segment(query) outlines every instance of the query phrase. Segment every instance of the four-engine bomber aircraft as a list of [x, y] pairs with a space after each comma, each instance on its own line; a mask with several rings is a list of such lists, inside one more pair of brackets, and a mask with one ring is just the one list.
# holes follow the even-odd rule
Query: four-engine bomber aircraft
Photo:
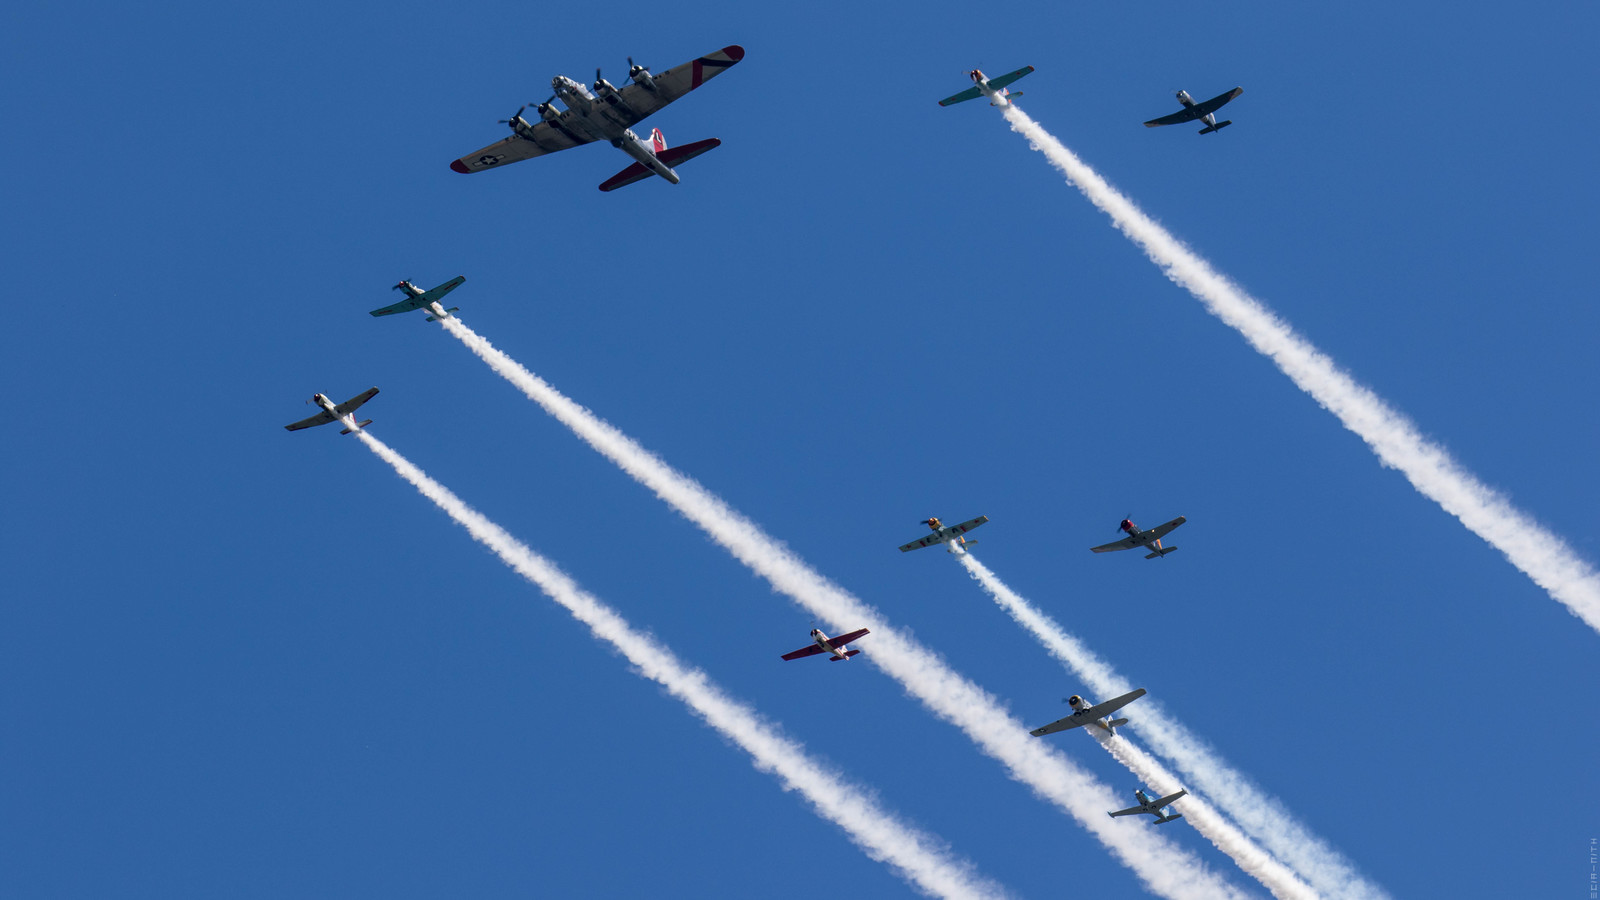
[[[286, 430], [294, 431], [327, 424], [349, 415], [379, 392], [378, 387], [373, 387], [344, 403], [335, 405], [327, 396], [317, 392], [310, 401], [321, 407], [323, 411], [306, 419], [285, 426]], [[355, 424], [355, 429], [360, 429], [372, 423], [369, 419]], [[348, 427], [339, 432], [348, 435], [353, 430]]]
[[[597, 67], [593, 90], [561, 74], [552, 78], [553, 97], [535, 106], [541, 119], [532, 125], [521, 116], [526, 105], [507, 121], [514, 135], [452, 162], [450, 168], [461, 173], [471, 173], [597, 141], [607, 141], [637, 161], [600, 185], [600, 190], [609, 191], [657, 175], [676, 185], [680, 179], [672, 167], [720, 146], [720, 140], [713, 138], [669, 149], [659, 129], [653, 130], [649, 142], [638, 137], [630, 128], [743, 59], [745, 52], [739, 45], [732, 45], [653, 76], [645, 66], [630, 64], [629, 78], [634, 82], [619, 89], [605, 80]], [[552, 102], [559, 97], [567, 109], [558, 111]]]
[[1153, 545], [1153, 552], [1146, 555], [1146, 559], [1158, 558], [1176, 550], [1176, 546], [1163, 547], [1160, 538], [1186, 522], [1186, 517], [1180, 516], [1175, 519], [1151, 529], [1142, 531], [1127, 517], [1120, 522], [1119, 529], [1128, 533], [1129, 537], [1119, 541], [1090, 548], [1092, 552], [1099, 553], [1124, 550]]
[[846, 645], [869, 633], [869, 629], [859, 629], [832, 639], [819, 629], [812, 629], [810, 633], [814, 644], [781, 656], [783, 660], [792, 660], [824, 653], [831, 654], [830, 661], [841, 661], [859, 654], [861, 650], [848, 650]]
[[1089, 706], [1081, 696], [1075, 695], [1065, 700], [1074, 710], [1071, 715], [1031, 731], [1032, 736], [1041, 736], [1090, 724], [1103, 729], [1114, 737], [1116, 728], [1129, 722], [1126, 717], [1105, 721], [1105, 716], [1118, 710], [1144, 695], [1146, 690], [1141, 688], [1094, 706]]
[[1186, 123], [1200, 118], [1208, 126], [1200, 130], [1199, 135], [1217, 131], [1231, 124], [1231, 119], [1217, 123], [1214, 116], [1215, 111], [1242, 93], [1242, 87], [1236, 87], [1228, 92], [1198, 104], [1183, 90], [1176, 91], [1176, 98], [1186, 108], [1177, 113], [1143, 122], [1146, 127], [1155, 127]]
[[1141, 790], [1136, 790], [1135, 795], [1139, 802], [1138, 806], [1107, 813], [1112, 817], [1142, 814], [1150, 814], [1156, 817], [1153, 824], [1163, 824], [1183, 817], [1182, 814], [1173, 813], [1167, 806], [1187, 793], [1185, 789], [1180, 789], [1176, 793], [1163, 797], [1152, 799]]
[[449, 314], [459, 310], [459, 306], [445, 310], [439, 302], [444, 296], [464, 282], [464, 276], [459, 276], [426, 292], [406, 280], [402, 280], [391, 289], [403, 291], [407, 298], [389, 306], [370, 311], [370, 316], [379, 317], [426, 308], [432, 313], [425, 320], [431, 322], [443, 318], [448, 318]]
[[948, 106], [985, 96], [989, 98], [992, 106], [1002, 107], [1010, 104], [1009, 97], [1020, 97], [1024, 93], [1020, 91], [1013, 94], [1006, 90], [1006, 86], [1035, 71], [1034, 67], [1026, 66], [1021, 69], [989, 80], [980, 69], [974, 69], [967, 73], [976, 86], [939, 101], [940, 107]]
[[989, 521], [988, 516], [980, 516], [974, 519], [952, 526], [944, 526], [936, 516], [923, 521], [934, 533], [930, 535], [903, 545], [899, 548], [902, 553], [940, 543], [948, 543], [947, 552], [955, 553], [964, 551], [965, 547], [977, 544], [976, 540], [968, 541], [963, 535], [967, 532]]

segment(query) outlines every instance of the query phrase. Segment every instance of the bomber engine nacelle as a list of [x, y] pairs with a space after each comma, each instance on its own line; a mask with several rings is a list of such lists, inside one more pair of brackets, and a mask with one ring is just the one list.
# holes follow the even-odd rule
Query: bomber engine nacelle
[[548, 121], [554, 120], [560, 116], [560, 111], [556, 109], [551, 101], [547, 101], [537, 105], [536, 109], [543, 120]]
[[620, 98], [619, 92], [613, 85], [603, 78], [597, 78], [593, 86], [593, 90], [598, 98], [614, 101]]
[[649, 90], [653, 91], [657, 90], [654, 80], [646, 66], [638, 65], [633, 63], [631, 57], [629, 57], [630, 70], [629, 71], [629, 77], [633, 82], [642, 86]]

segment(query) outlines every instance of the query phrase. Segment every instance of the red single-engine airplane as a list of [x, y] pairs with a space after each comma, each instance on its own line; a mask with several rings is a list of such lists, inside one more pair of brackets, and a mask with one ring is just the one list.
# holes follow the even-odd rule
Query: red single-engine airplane
[[810, 633], [814, 644], [781, 656], [785, 660], [792, 660], [824, 653], [832, 654], [829, 661], [840, 661], [859, 654], [861, 650], [848, 650], [846, 645], [869, 633], [868, 629], [863, 628], [831, 639], [819, 629], [812, 629]]

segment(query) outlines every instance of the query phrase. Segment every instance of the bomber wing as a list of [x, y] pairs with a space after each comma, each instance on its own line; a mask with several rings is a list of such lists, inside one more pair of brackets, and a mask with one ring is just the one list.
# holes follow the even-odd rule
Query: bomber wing
[[652, 76], [653, 88], [639, 83], [630, 83], [619, 89], [617, 99], [602, 98], [610, 107], [610, 115], [626, 127], [630, 127], [692, 91], [744, 58], [745, 52], [740, 45], [730, 45], [718, 51], [674, 67], [658, 75]]
[[553, 120], [542, 120], [532, 126], [529, 137], [514, 135], [480, 149], [453, 162], [451, 168], [460, 173], [471, 173], [567, 149], [591, 142], [591, 137], [572, 131], [564, 122], [572, 114], [571, 110], [565, 110]]
[[1154, 539], [1158, 539], [1164, 536], [1168, 533], [1186, 522], [1186, 517], [1180, 516], [1175, 519], [1151, 529], [1151, 533]]

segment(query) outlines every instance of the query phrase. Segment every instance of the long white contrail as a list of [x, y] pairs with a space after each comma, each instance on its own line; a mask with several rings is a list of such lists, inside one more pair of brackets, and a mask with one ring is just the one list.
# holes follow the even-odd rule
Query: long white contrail
[[962, 898], [1004, 897], [1006, 893], [999, 885], [977, 874], [970, 863], [953, 858], [940, 840], [907, 825], [873, 801], [869, 792], [811, 758], [802, 747], [749, 707], [729, 697], [701, 670], [687, 666], [658, 641], [633, 629], [619, 614], [579, 587], [569, 576], [472, 508], [395, 451], [361, 429], [356, 432], [364, 444], [509, 566], [543, 591], [591, 629], [594, 636], [613, 645], [646, 677], [659, 683], [717, 731], [749, 753], [757, 769], [777, 775], [785, 788], [799, 791], [819, 815], [839, 826], [872, 859], [889, 864], [900, 876], [930, 896]]
[[[1228, 765], [1203, 741], [1170, 716], [1153, 697], [1140, 700], [1135, 715], [1130, 716], [1132, 728], [1181, 771], [1190, 783], [1178, 784], [1160, 768], [1140, 775], [1153, 787], [1167, 794], [1181, 786], [1202, 792], [1228, 814], [1247, 833], [1324, 895], [1352, 900], [1379, 900], [1388, 896], [1381, 888], [1367, 881], [1343, 855], [1306, 829], [1276, 800], [1265, 795], [1252, 781]], [[972, 554], [958, 555], [959, 562], [1008, 615], [1038, 640], [1051, 655], [1088, 684], [1102, 700], [1128, 692], [1134, 686], [1055, 621], [1021, 597]], [[1144, 762], [1131, 754], [1123, 761], [1131, 767]], [[1195, 824], [1203, 832], [1208, 809]], [[1116, 750], [1117, 741], [1105, 741], [1108, 750]]]
[[[938, 716], [962, 729], [984, 752], [1004, 764], [1009, 774], [1082, 824], [1154, 893], [1171, 899], [1237, 897], [1241, 893], [1187, 851], [1147, 829], [1121, 827], [1104, 814], [1120, 802], [1104, 784], [1047, 743], [1031, 737], [998, 700], [951, 669], [938, 655], [889, 625], [883, 615], [835, 585], [723, 501], [536, 376], [453, 317], [442, 320], [443, 326], [500, 374], [595, 449], [698, 526], [745, 565], [832, 627], [848, 630], [870, 624], [874, 635], [870, 651], [865, 656], [887, 672]], [[1267, 884], [1277, 897], [1310, 896], [1310, 890], [1297, 881]]]
[[1504, 496], [1477, 480], [1442, 447], [1424, 438], [1413, 423], [1355, 380], [1257, 300], [1232, 283], [1145, 214], [1055, 138], [1015, 106], [1002, 110], [1012, 129], [1025, 137], [1169, 277], [1200, 300], [1209, 312], [1240, 332], [1257, 351], [1268, 357], [1301, 388], [1370, 446], [1384, 465], [1399, 470], [1413, 486], [1502, 553], [1516, 567], [1595, 630], [1600, 631], [1600, 575], [1559, 537], [1513, 506]]

